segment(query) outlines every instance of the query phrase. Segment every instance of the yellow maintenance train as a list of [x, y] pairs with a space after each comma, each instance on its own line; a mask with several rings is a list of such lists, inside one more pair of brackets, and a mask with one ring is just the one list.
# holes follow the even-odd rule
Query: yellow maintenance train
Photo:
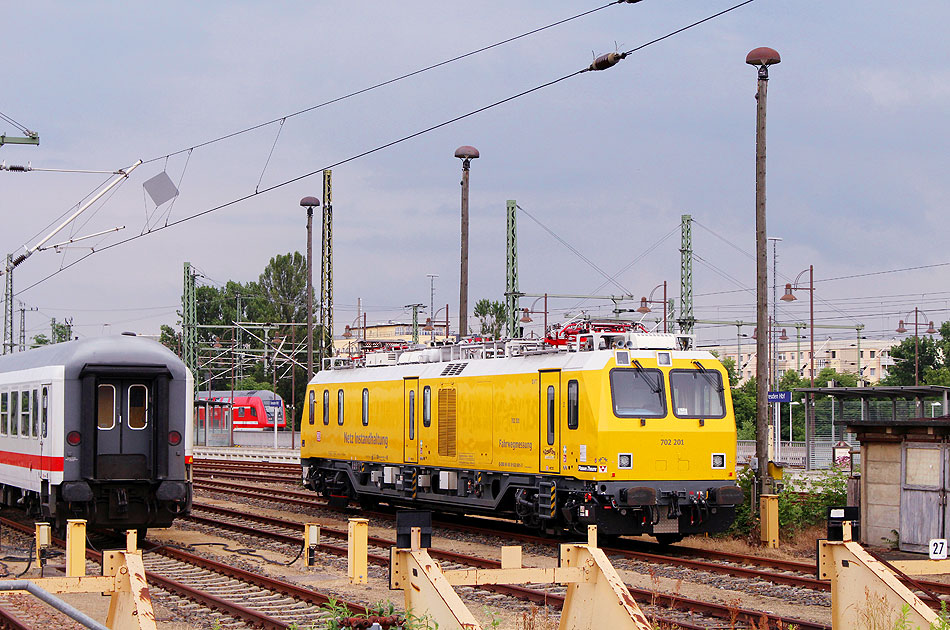
[[581, 327], [559, 347], [543, 341], [474, 342], [367, 354], [358, 360], [345, 359], [318, 373], [309, 385], [301, 435], [301, 460], [304, 485], [341, 505], [355, 499], [366, 505], [385, 503], [444, 511], [514, 517], [535, 529], [585, 531], [589, 523], [608, 535], [652, 534], [662, 542], [674, 542], [688, 534], [722, 531], [728, 527], [743, 496], [735, 478], [736, 428], [725, 369], [711, 353], [688, 349], [688, 336], [635, 332], [631, 327], [592, 324]]

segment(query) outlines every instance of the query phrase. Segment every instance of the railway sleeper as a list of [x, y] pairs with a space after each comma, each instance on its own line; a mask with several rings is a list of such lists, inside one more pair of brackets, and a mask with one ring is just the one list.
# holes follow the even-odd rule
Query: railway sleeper
[[551, 533], [562, 531], [585, 534], [588, 525], [596, 524], [599, 532], [607, 536], [651, 534], [664, 543], [676, 542], [688, 534], [725, 531], [734, 519], [735, 506], [743, 501], [741, 488], [712, 481], [649, 481], [636, 486], [626, 481], [586, 481], [563, 475], [558, 476], [440, 468], [428, 466], [315, 459], [303, 460], [303, 482], [306, 487], [321, 494], [337, 505], [345, 505], [355, 498], [365, 507], [380, 503], [452, 513], [474, 512], [517, 519], [530, 528]]

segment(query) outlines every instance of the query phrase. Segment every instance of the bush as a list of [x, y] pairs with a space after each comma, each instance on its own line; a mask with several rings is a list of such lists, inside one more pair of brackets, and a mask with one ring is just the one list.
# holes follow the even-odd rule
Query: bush
[[[796, 483], [788, 480], [779, 495], [778, 503], [779, 511], [779, 525], [783, 532], [794, 533], [810, 526], [819, 524], [825, 521], [828, 507], [845, 505], [847, 498], [847, 486], [848, 472], [844, 467], [834, 466], [821, 472], [808, 482]], [[755, 476], [752, 468], [746, 467], [737, 474], [737, 483], [744, 491], [746, 499], [736, 510], [736, 519], [729, 531], [732, 535], [753, 537], [759, 524], [759, 508], [750, 504]]]

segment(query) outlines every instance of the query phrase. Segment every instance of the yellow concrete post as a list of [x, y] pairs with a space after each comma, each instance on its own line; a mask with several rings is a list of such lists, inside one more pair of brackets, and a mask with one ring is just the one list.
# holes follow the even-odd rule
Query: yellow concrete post
[[66, 540], [66, 577], [82, 577], [86, 575], [85, 558], [86, 530], [86, 520], [82, 519], [67, 519]]
[[35, 525], [35, 553], [37, 561], [37, 565], [41, 567], [43, 566], [43, 558], [42, 551], [51, 545], [51, 533], [50, 524], [43, 522], [37, 522]]
[[320, 544], [320, 526], [316, 523], [306, 523], [304, 527], [305, 563], [305, 567], [310, 567], [315, 565], [316, 551]]
[[771, 548], [778, 548], [779, 542], [778, 495], [764, 494], [760, 496], [760, 520], [761, 540], [764, 546]]
[[367, 584], [368, 542], [368, 519], [358, 518], [351, 518], [348, 525], [348, 564], [349, 580], [351, 584]]

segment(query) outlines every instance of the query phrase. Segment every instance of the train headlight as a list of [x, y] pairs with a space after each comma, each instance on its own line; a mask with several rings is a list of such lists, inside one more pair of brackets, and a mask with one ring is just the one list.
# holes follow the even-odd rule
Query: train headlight
[[81, 442], [81, 436], [80, 432], [76, 431], [72, 431], [67, 434], [66, 439], [67, 443], [71, 446], [78, 446]]
[[175, 446], [181, 443], [182, 437], [180, 432], [174, 430], [169, 432], [168, 437], [168, 441], [170, 445]]

